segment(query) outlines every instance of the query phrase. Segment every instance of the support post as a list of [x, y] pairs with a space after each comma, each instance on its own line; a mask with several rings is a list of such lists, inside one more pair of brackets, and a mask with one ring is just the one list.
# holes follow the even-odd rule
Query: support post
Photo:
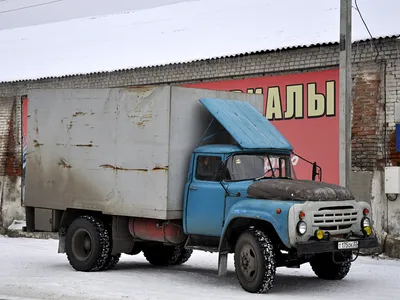
[[340, 0], [340, 40], [339, 44], [340, 52], [340, 96], [339, 100], [340, 106], [340, 127], [339, 134], [340, 138], [339, 153], [340, 177], [340, 185], [349, 188], [350, 184], [351, 164], [351, 138], [352, 120], [351, 116], [352, 110], [352, 101], [351, 97], [352, 93], [351, 83], [352, 85], [351, 72], [351, 20], [352, 0]]

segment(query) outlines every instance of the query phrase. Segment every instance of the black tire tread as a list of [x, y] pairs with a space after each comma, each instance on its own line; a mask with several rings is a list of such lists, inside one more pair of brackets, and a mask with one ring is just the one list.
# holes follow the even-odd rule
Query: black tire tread
[[190, 258], [193, 252], [193, 250], [191, 249], [187, 249], [183, 247], [180, 248], [181, 253], [179, 257], [175, 263], [173, 264], [176, 265], [181, 265], [187, 262]]
[[[262, 231], [253, 227], [250, 227], [247, 232], [250, 233], [257, 243], [264, 257], [264, 262], [265, 270], [263, 278], [262, 283], [259, 288], [255, 293], [263, 294], [269, 291], [273, 287], [275, 279], [276, 271], [276, 259], [275, 254], [274, 247], [272, 242], [266, 234]], [[242, 283], [239, 277], [236, 269], [236, 275], [239, 282], [243, 289], [247, 291], [246, 287]], [[236, 250], [235, 253], [235, 261], [239, 258], [236, 257]], [[235, 264], [235, 269], [237, 268], [236, 263]]]
[[102, 268], [102, 270], [106, 271], [109, 270], [114, 269], [115, 267], [118, 263], [120, 259], [121, 255], [119, 252], [118, 254], [110, 255], [108, 257], [106, 262]]
[[92, 216], [88, 215], [80, 216], [73, 221], [67, 232], [67, 238], [70, 233], [71, 227], [72, 227], [83, 220], [87, 222], [94, 227], [94, 229], [98, 236], [98, 245], [96, 245], [100, 247], [100, 253], [94, 263], [90, 267], [86, 268], [80, 268], [73, 263], [73, 258], [69, 256], [72, 254], [67, 252], [67, 258], [69, 262], [74, 269], [78, 271], [88, 272], [92, 272], [101, 270], [105, 264], [109, 255], [110, 249], [110, 238], [108, 230], [105, 228], [104, 223], [100, 220]]
[[180, 257], [181, 253], [180, 248], [177, 246], [169, 246], [161, 244], [160, 245], [148, 247], [143, 250], [143, 252], [144, 256], [149, 263], [156, 266], [166, 266], [173, 265], [177, 262]]
[[327, 280], [342, 280], [349, 273], [351, 265], [351, 261], [347, 260], [343, 263], [339, 264], [334, 263], [332, 257], [332, 253], [325, 253], [323, 254], [317, 254], [310, 260], [310, 264], [314, 272], [319, 278]]

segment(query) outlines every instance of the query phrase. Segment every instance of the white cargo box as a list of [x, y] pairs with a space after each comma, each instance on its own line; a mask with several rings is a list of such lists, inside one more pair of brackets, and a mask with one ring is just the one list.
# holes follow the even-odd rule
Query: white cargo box
[[199, 101], [202, 98], [217, 98], [248, 101], [262, 113], [263, 107], [263, 96], [259, 95], [165, 86], [140, 88], [84, 89], [68, 89], [34, 90], [28, 93], [28, 122], [27, 157], [24, 206], [56, 209], [77, 208], [100, 211], [107, 214], [165, 219], [182, 218], [184, 191], [192, 151], [198, 144], [212, 117]]

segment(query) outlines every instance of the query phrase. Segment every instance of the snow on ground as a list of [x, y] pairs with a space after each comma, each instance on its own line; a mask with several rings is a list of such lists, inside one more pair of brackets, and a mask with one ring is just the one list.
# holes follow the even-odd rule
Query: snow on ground
[[57, 253], [57, 241], [19, 238], [0, 237], [0, 300], [27, 299], [159, 299], [167, 300], [192, 299], [318, 299], [364, 299], [398, 299], [400, 276], [400, 261], [392, 260], [379, 260], [361, 256], [353, 265], [349, 274], [344, 280], [335, 282], [319, 280], [313, 273], [308, 264], [298, 269], [279, 268], [274, 288], [266, 295], [249, 294], [242, 290], [235, 276], [232, 255], [229, 259], [227, 277], [217, 277], [217, 254], [213, 254], [195, 251], [192, 257], [185, 265], [177, 267], [158, 268], [148, 264], [142, 255], [134, 256], [123, 256], [115, 270], [95, 273], [83, 273], [74, 271], [69, 265], [65, 255]]

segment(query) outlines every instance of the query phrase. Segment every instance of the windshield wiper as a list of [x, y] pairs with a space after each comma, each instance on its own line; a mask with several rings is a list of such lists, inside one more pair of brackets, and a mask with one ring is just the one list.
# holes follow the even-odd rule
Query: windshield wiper
[[253, 181], [258, 181], [262, 179], [270, 179], [274, 178], [279, 179], [288, 179], [292, 180], [294, 178], [289, 177], [285, 176], [287, 177], [269, 177], [264, 175], [253, 179]]
[[258, 181], [258, 180], [271, 178], [272, 177], [268, 177], [264, 175], [253, 179], [253, 181]]

